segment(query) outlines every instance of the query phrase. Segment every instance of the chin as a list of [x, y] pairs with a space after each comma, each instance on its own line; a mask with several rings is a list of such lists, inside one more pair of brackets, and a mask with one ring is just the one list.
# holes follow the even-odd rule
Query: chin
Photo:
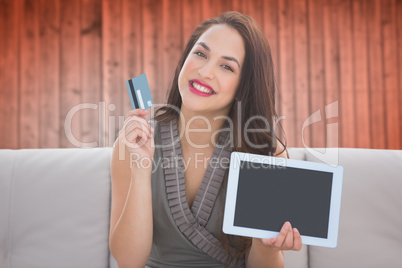
[[192, 102], [194, 101], [188, 102], [184, 102], [183, 100], [182, 105], [182, 109], [184, 106], [186, 110], [196, 112], [204, 112], [206, 111], [206, 107], [199, 102]]

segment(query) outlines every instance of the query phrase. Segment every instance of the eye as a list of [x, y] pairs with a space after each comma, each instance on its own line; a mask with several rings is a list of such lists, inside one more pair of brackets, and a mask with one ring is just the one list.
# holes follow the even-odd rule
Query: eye
[[234, 71], [230, 66], [226, 65], [222, 65], [222, 67], [229, 71], [233, 72]]
[[198, 56], [206, 58], [206, 55], [203, 53], [199, 51], [195, 51], [194, 54]]

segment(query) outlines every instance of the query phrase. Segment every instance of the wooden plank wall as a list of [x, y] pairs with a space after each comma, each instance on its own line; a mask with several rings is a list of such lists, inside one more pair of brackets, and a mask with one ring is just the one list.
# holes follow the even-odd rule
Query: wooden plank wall
[[270, 42], [280, 91], [277, 95], [277, 110], [285, 129], [288, 146], [377, 148], [382, 149], [402, 149], [402, 1], [394, 0], [248, 0], [51, 0], [0, 0], [0, 148], [44, 148], [112, 146], [124, 114], [131, 108], [125, 86], [126, 80], [142, 73], [147, 74], [155, 103], [163, 103], [177, 62], [188, 38], [197, 25], [203, 20], [227, 10], [236, 10], [252, 16], [260, 26]]

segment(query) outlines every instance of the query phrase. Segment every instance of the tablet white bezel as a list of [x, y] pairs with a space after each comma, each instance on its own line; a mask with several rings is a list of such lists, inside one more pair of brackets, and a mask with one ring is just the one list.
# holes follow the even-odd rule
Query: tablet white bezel
[[330, 165], [322, 163], [308, 161], [289, 159], [238, 152], [232, 152], [230, 162], [226, 199], [224, 215], [223, 228], [224, 233], [242, 236], [261, 238], [271, 238], [276, 237], [280, 233], [276, 231], [270, 231], [245, 227], [233, 226], [237, 195], [238, 183], [241, 161], [249, 161], [247, 162], [275, 165], [282, 167], [290, 167], [302, 169], [321, 171], [333, 173], [332, 187], [331, 192], [330, 210], [328, 230], [328, 234], [327, 238], [323, 238], [301, 235], [303, 244], [335, 248], [337, 244], [338, 235], [341, 200], [343, 177], [343, 166], [338, 166], [334, 167]]

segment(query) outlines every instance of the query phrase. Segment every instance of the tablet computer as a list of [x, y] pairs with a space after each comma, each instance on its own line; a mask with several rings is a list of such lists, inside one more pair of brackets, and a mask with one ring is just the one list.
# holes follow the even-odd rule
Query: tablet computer
[[338, 234], [343, 174], [343, 167], [339, 166], [334, 167], [330, 165], [322, 163], [274, 157], [238, 152], [231, 153], [223, 226], [223, 232], [235, 235], [260, 238], [276, 238], [283, 224], [288, 221], [300, 232], [303, 244], [327, 247], [336, 247]]

